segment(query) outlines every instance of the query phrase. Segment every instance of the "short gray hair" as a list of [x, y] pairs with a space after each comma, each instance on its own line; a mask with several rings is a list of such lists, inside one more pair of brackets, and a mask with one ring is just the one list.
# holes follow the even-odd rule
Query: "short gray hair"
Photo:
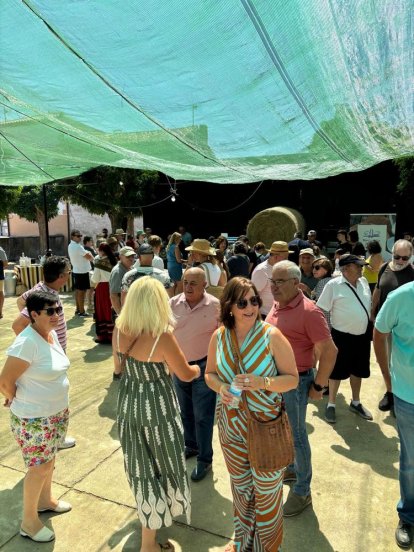
[[300, 283], [301, 279], [301, 271], [300, 269], [295, 263], [288, 260], [284, 260], [277, 262], [273, 267], [273, 269], [272, 274], [276, 268], [284, 270], [286, 270], [289, 278], [293, 278], [298, 280]]
[[401, 247], [408, 248], [410, 252], [411, 257], [413, 253], [413, 245], [410, 241], [403, 239], [398, 239], [394, 244], [392, 248], [393, 255], [396, 249], [396, 248], [400, 246]]

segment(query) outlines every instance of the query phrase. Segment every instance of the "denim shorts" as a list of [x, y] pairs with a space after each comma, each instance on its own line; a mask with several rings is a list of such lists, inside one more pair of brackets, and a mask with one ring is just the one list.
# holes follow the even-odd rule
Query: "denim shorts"
[[67, 409], [48, 417], [24, 418], [17, 417], [11, 411], [11, 428], [14, 436], [21, 449], [25, 466], [29, 467], [46, 463], [52, 460], [56, 455], [58, 444], [63, 438], [67, 429], [69, 418], [69, 410]]

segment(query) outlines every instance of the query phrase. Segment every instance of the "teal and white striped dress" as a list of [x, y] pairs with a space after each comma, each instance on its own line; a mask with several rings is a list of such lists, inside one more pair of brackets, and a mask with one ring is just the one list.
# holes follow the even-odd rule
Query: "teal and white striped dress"
[[138, 516], [143, 526], [154, 530], [172, 524], [172, 518], [184, 514], [190, 524], [191, 501], [185, 461], [183, 429], [178, 403], [172, 379], [165, 364], [161, 362], [151, 362], [151, 357], [159, 339], [157, 339], [147, 361], [139, 361], [131, 357], [127, 358], [119, 390], [117, 410], [117, 420], [118, 432], [124, 456], [124, 465], [128, 481], [137, 503]]

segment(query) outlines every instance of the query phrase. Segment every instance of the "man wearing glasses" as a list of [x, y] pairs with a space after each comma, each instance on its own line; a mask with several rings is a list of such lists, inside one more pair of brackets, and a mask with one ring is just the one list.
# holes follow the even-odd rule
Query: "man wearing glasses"
[[[337, 351], [324, 315], [314, 302], [306, 297], [300, 289], [301, 269], [292, 261], [281, 261], [274, 265], [270, 282], [271, 291], [275, 302], [266, 319], [271, 324], [277, 327], [288, 340], [293, 349], [299, 375], [299, 386], [295, 389], [282, 394], [293, 433], [295, 456], [294, 465], [288, 466], [284, 475], [284, 482], [294, 481], [295, 483], [284, 506], [284, 517], [296, 516], [312, 503], [311, 492], [312, 467], [311, 462], [311, 451], [306, 428], [306, 414], [308, 399], [320, 400], [336, 360]], [[319, 360], [318, 372], [314, 375], [315, 355]]]
[[89, 275], [90, 267], [90, 262], [94, 259], [93, 255], [84, 248], [81, 244], [82, 235], [79, 230], [72, 230], [71, 235], [71, 241], [68, 247], [68, 253], [73, 269], [73, 273], [75, 292], [76, 310], [75, 314], [81, 317], [85, 317], [89, 316], [84, 307], [86, 291], [90, 289]]
[[265, 261], [256, 266], [252, 274], [251, 280], [255, 285], [262, 300], [262, 306], [260, 310], [263, 319], [267, 316], [273, 305], [274, 300], [271, 289], [270, 282], [274, 265], [279, 262], [288, 259], [289, 253], [293, 253], [293, 251], [289, 251], [288, 244], [283, 241], [276, 241], [272, 243], [270, 250], [268, 250], [269, 256]]
[[[69, 263], [66, 257], [56, 256], [46, 258], [43, 268], [43, 280], [37, 284], [18, 298], [17, 303], [20, 313], [12, 324], [12, 328], [16, 335], [20, 334], [30, 323], [30, 319], [26, 304], [27, 299], [34, 291], [42, 291], [56, 295], [56, 302], [58, 306], [59, 312], [56, 312], [59, 318], [57, 327], [55, 329], [57, 334], [58, 340], [64, 351], [66, 351], [67, 343], [67, 329], [65, 317], [61, 301], [59, 295], [59, 291], [67, 282], [71, 272]], [[60, 449], [73, 447], [77, 441], [73, 437], [65, 436], [58, 447]]]
[[[413, 254], [413, 246], [411, 242], [404, 239], [395, 241], [392, 251], [393, 258], [389, 263], [385, 263], [381, 268], [378, 274], [378, 281], [373, 293], [372, 304], [371, 317], [373, 321], [384, 303], [389, 293], [407, 283], [414, 281], [414, 269], [411, 263], [411, 259]], [[387, 411], [392, 410], [394, 403], [389, 370], [382, 373], [383, 375], [386, 387], [386, 392], [377, 407], [382, 411]]]

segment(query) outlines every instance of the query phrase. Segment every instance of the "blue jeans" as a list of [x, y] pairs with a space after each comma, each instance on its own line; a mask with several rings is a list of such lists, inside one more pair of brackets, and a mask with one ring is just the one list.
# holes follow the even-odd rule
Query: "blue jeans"
[[295, 470], [297, 479], [293, 489], [293, 492], [301, 496], [306, 496], [310, 494], [310, 486], [312, 477], [311, 450], [306, 428], [306, 415], [308, 400], [309, 389], [314, 378], [313, 369], [307, 374], [299, 377], [299, 383], [296, 389], [283, 393], [283, 398], [285, 402], [286, 410], [292, 430], [294, 442], [295, 458], [294, 465], [288, 467]]
[[183, 382], [174, 375], [174, 381], [181, 412], [181, 416], [184, 428], [185, 446], [198, 451], [197, 460], [206, 463], [212, 463], [213, 451], [212, 441], [216, 401], [216, 393], [209, 388], [205, 382], [204, 377], [206, 365], [206, 360], [198, 363], [200, 367], [201, 371], [200, 377], [190, 382]]
[[400, 468], [399, 472], [400, 492], [401, 498], [397, 505], [397, 510], [399, 517], [403, 522], [414, 525], [414, 404], [402, 400], [394, 395], [394, 409], [398, 427], [398, 431], [400, 439]]

